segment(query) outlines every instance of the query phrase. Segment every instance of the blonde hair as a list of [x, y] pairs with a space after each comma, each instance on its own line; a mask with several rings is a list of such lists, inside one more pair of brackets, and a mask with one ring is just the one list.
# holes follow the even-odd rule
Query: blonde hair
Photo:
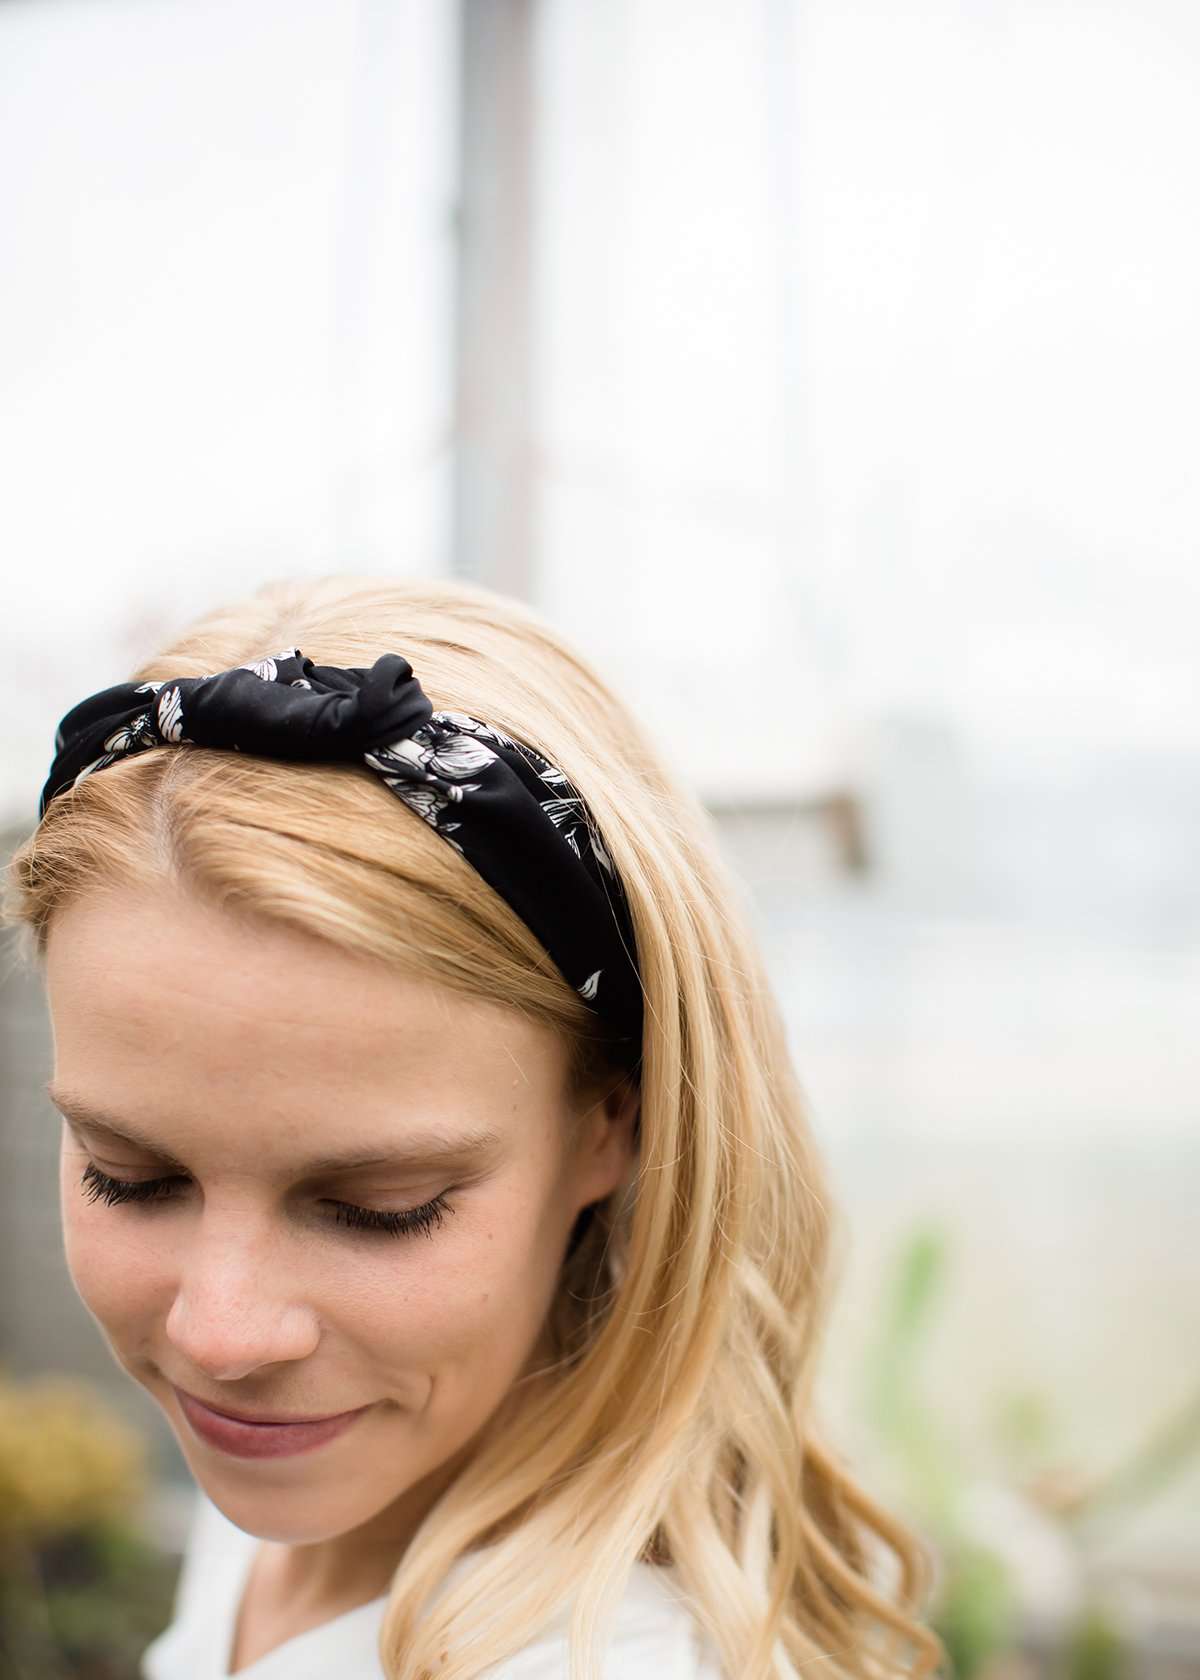
[[[135, 682], [209, 673], [293, 644], [319, 664], [369, 665], [385, 650], [404, 653], [434, 705], [488, 720], [559, 764], [590, 806], [630, 899], [645, 995], [639, 1153], [633, 1181], [603, 1203], [565, 1265], [551, 1320], [554, 1364], [512, 1389], [481, 1433], [477, 1451], [430, 1512], [395, 1569], [379, 1649], [388, 1680], [472, 1680], [534, 1638], [570, 1600], [571, 1680], [598, 1680], [597, 1647], [636, 1561], [667, 1566], [733, 1680], [787, 1680], [816, 1671], [841, 1680], [927, 1675], [943, 1661], [942, 1643], [922, 1621], [934, 1563], [919, 1538], [870, 1500], [814, 1427], [813, 1379], [831, 1291], [830, 1202], [779, 1016], [751, 931], [741, 883], [723, 865], [707, 812], [667, 768], [633, 715], [563, 638], [520, 603], [469, 583], [334, 577], [279, 583], [206, 615], [131, 675]], [[153, 873], [359, 952], [399, 963], [470, 995], [522, 1009], [566, 1035], [580, 1079], [596, 1074], [592, 1016], [515, 914], [453, 849], [358, 766], [298, 765], [192, 747], [137, 753], [59, 796], [9, 864], [5, 909], [29, 956], [41, 957], [54, 911], [94, 883], [140, 885]], [[486, 1545], [466, 1579], [438, 1592], [453, 1563]]]

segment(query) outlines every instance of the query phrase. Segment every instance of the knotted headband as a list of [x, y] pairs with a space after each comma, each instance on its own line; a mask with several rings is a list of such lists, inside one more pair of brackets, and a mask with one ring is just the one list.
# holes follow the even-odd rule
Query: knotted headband
[[633, 928], [622, 885], [585, 803], [562, 771], [532, 749], [476, 718], [456, 711], [435, 711], [404, 656], [385, 653], [369, 668], [316, 665], [293, 646], [249, 664], [206, 676], [111, 686], [78, 703], [61, 720], [55, 737], [55, 758], [40, 798], [39, 819], [53, 799], [100, 769], [142, 750], [172, 744], [220, 748], [291, 761], [360, 762], [462, 854], [530, 928], [572, 987], [603, 1021], [619, 1055], [632, 1064], [640, 1054], [643, 1007]]

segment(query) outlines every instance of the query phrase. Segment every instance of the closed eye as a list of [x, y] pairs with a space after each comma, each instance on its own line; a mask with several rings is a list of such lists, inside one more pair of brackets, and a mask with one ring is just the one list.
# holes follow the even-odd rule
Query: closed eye
[[[328, 1204], [334, 1211], [334, 1222], [357, 1229], [380, 1231], [395, 1235], [410, 1235], [422, 1230], [428, 1236], [434, 1223], [440, 1225], [443, 1213], [455, 1211], [443, 1193], [425, 1204], [413, 1209], [390, 1211], [364, 1208], [353, 1204], [332, 1200]], [[100, 1200], [111, 1206], [123, 1203], [146, 1203], [174, 1198], [177, 1186], [185, 1186], [190, 1180], [180, 1175], [133, 1181], [114, 1178], [102, 1171], [93, 1161], [88, 1161], [79, 1185], [90, 1203]]]

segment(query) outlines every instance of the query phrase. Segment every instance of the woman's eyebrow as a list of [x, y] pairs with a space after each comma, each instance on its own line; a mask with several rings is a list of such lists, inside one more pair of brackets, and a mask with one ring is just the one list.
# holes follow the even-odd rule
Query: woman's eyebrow
[[[500, 1134], [488, 1127], [473, 1127], [448, 1136], [445, 1132], [416, 1132], [389, 1143], [385, 1153], [366, 1154], [357, 1145], [298, 1164], [295, 1170], [306, 1177], [335, 1172], [346, 1172], [373, 1167], [428, 1165], [484, 1154], [496, 1149], [502, 1142]], [[56, 1090], [51, 1081], [44, 1087], [52, 1104], [72, 1126], [81, 1126], [109, 1141], [129, 1145], [155, 1155], [169, 1165], [186, 1171], [182, 1164], [162, 1148], [161, 1144], [126, 1122], [121, 1123], [93, 1107], [86, 1100], [67, 1091]]]

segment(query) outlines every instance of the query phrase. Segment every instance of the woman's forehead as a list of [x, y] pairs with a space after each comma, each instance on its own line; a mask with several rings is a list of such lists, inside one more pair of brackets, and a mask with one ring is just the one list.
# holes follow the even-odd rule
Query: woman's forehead
[[66, 906], [55, 918], [47, 945], [46, 978], [57, 1055], [56, 1080], [98, 1103], [99, 1087], [153, 1077], [155, 1084], [196, 1082], [208, 1095], [269, 1097], [281, 1092], [325, 1106], [386, 1102], [398, 1091], [434, 1106], [461, 1095], [561, 1090], [566, 1054], [557, 1034], [519, 1012], [459, 993], [422, 976], [346, 950], [287, 926], [237, 917], [185, 897], [157, 890], [149, 893], [90, 895]]

